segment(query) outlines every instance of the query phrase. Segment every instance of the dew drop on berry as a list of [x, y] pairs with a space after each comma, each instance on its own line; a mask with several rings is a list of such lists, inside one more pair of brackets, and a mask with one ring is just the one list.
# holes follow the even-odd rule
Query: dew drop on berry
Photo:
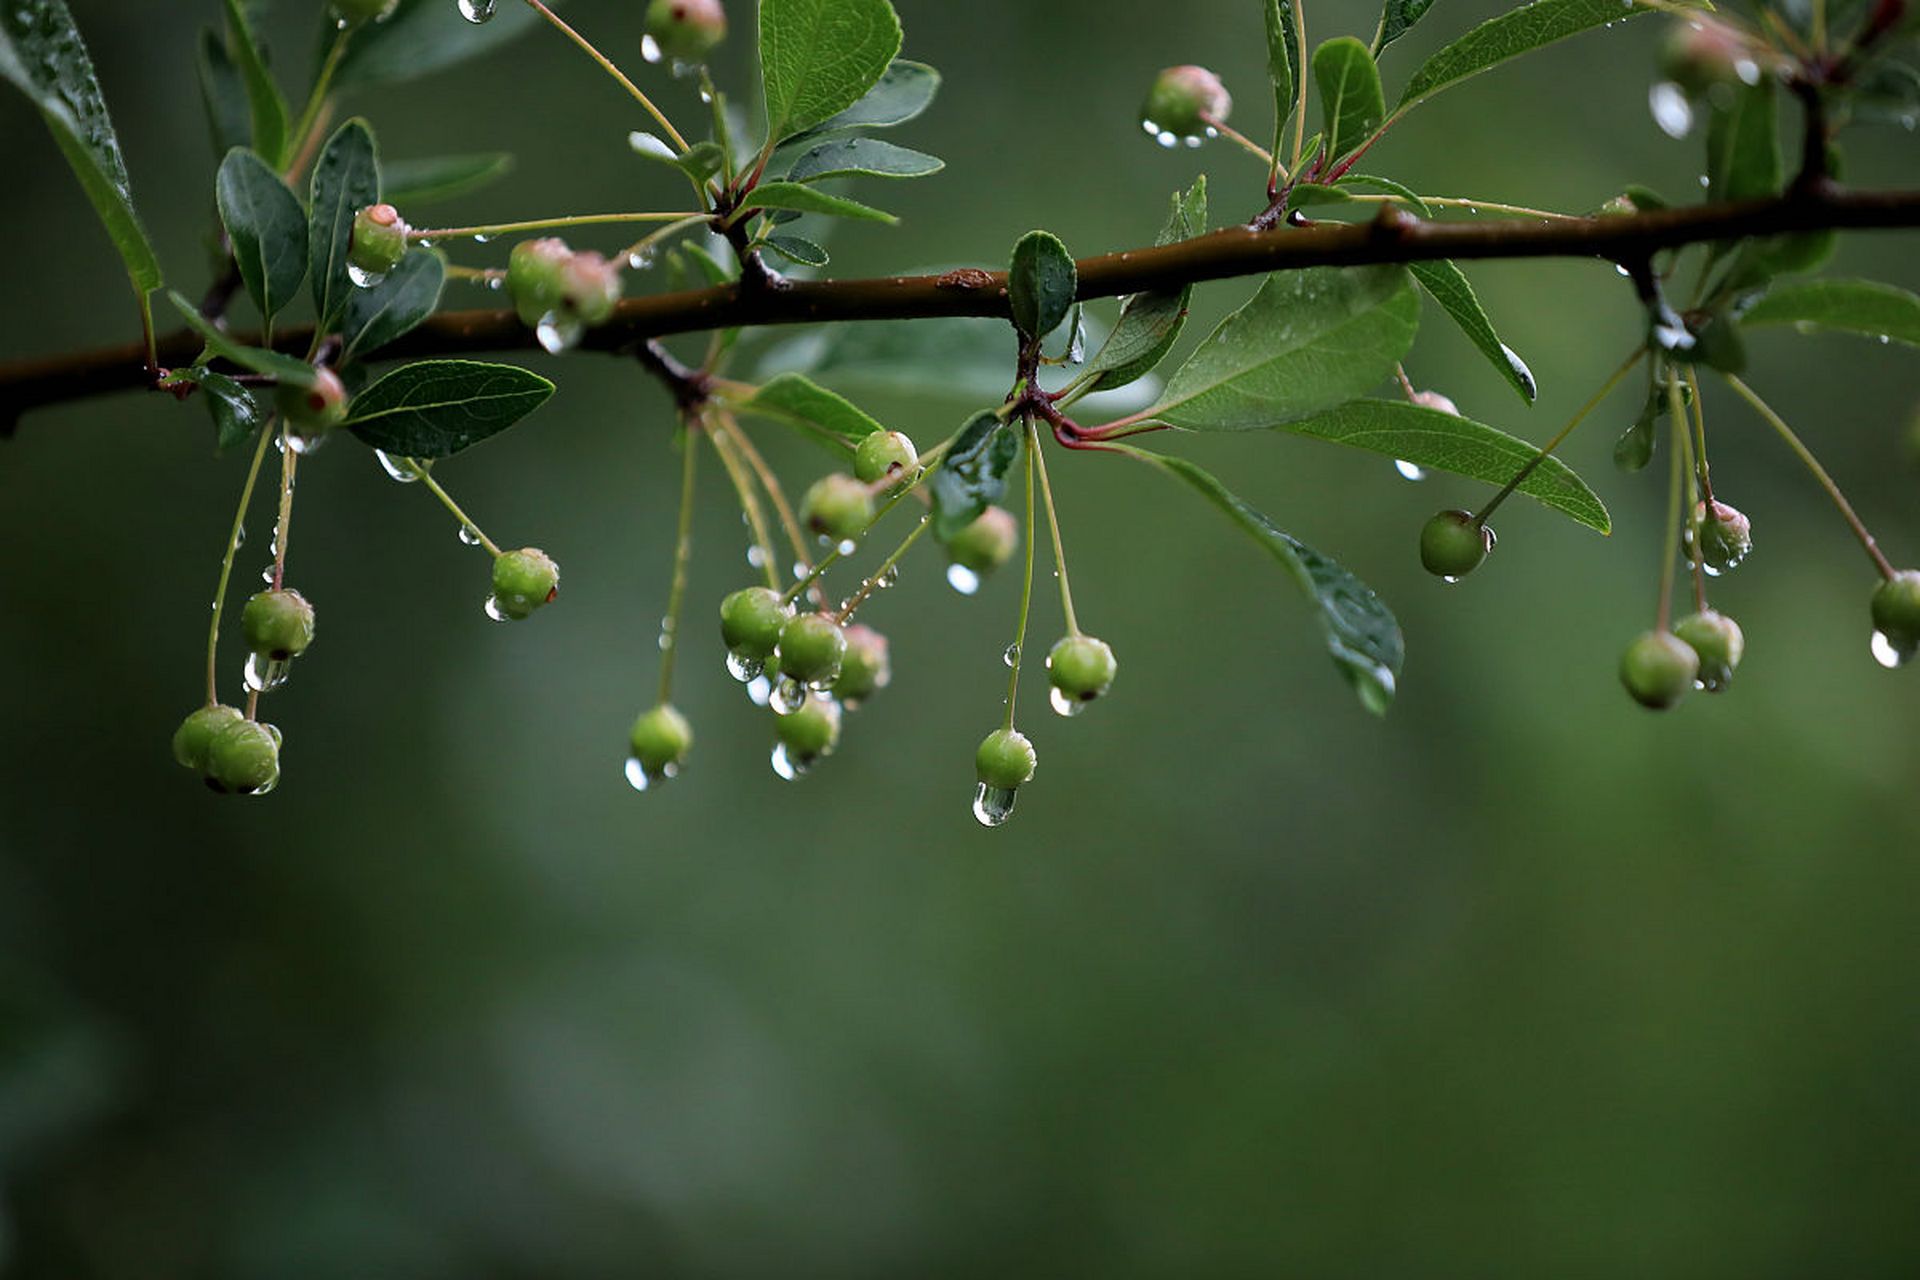
[[628, 783], [635, 791], [644, 792], [676, 777], [679, 771], [678, 764], [669, 763], [656, 770], [649, 770], [638, 757], [629, 757], [624, 764], [624, 775]]
[[493, 17], [497, 0], [456, 0], [459, 14], [470, 23], [479, 24], [485, 23]]
[[949, 585], [957, 592], [965, 596], [971, 596], [977, 593], [981, 584], [980, 576], [971, 569], [963, 565], [956, 563], [948, 566], [946, 575]]
[[356, 264], [349, 262], [348, 267], [348, 274], [351, 281], [357, 288], [370, 289], [383, 283], [387, 278], [387, 273], [368, 270]]
[[751, 684], [761, 677], [765, 665], [763, 660], [739, 650], [733, 650], [728, 653], [725, 664], [728, 674], [736, 681], [745, 684]]
[[484, 603], [483, 608], [486, 617], [495, 622], [506, 622], [510, 620], [508, 615], [503, 610], [497, 596], [489, 594]]
[[857, 549], [857, 542], [852, 539], [843, 539], [835, 545], [835, 550], [842, 556], [851, 556]]
[[790, 676], [782, 674], [772, 683], [768, 704], [778, 715], [789, 715], [798, 710], [806, 701], [808, 690], [802, 682]]
[[482, 540], [480, 534], [472, 525], [463, 524], [458, 527], [457, 536], [462, 544], [469, 546], [482, 546]]
[[1684, 139], [1692, 130], [1694, 123], [1694, 112], [1685, 92], [1679, 85], [1669, 81], [1661, 81], [1650, 87], [1648, 98], [1649, 110], [1657, 126], [1672, 139]]
[[789, 753], [785, 743], [778, 743], [773, 748], [770, 757], [770, 764], [776, 775], [786, 781], [798, 781], [811, 770], [812, 762], [794, 756]]
[[1003, 825], [1010, 817], [1014, 809], [1017, 793], [1015, 789], [992, 787], [985, 783], [977, 783], [972, 808], [974, 816], [983, 826], [996, 827]]
[[1061, 716], [1070, 718], [1080, 716], [1091, 704], [1091, 700], [1083, 700], [1070, 696], [1056, 686], [1049, 689], [1050, 704], [1055, 712]]
[[412, 483], [418, 480], [419, 476], [411, 459], [397, 457], [381, 450], [375, 449], [375, 457], [390, 479], [399, 483]]
[[750, 701], [757, 706], [766, 707], [770, 703], [774, 681], [764, 672], [746, 682], [746, 690]]
[[253, 692], [269, 692], [285, 684], [290, 675], [291, 659], [271, 659], [256, 653], [249, 655], [243, 671], [243, 679], [246, 687]]
[[550, 354], [561, 354], [577, 345], [583, 335], [584, 327], [579, 321], [565, 318], [550, 312], [542, 317], [536, 327], [536, 336], [542, 347]]
[[1912, 658], [1915, 650], [1898, 647], [1891, 638], [1883, 632], [1876, 630], [1871, 635], [1870, 650], [1874, 659], [1883, 667], [1890, 670], [1900, 667]]
[[1396, 459], [1393, 465], [1400, 476], [1409, 481], [1423, 481], [1427, 476], [1427, 471], [1416, 463], [1403, 459]]
[[657, 64], [663, 61], [665, 55], [658, 42], [650, 33], [642, 36], [641, 47], [641, 53], [644, 60], [649, 63]]

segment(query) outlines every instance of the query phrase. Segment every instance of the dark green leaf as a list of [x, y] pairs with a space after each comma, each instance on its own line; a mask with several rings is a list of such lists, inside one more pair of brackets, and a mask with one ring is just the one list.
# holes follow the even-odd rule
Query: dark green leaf
[[767, 238], [766, 244], [767, 248], [798, 265], [810, 267], [823, 267], [829, 264], [830, 256], [826, 249], [811, 240], [791, 235], [774, 235]]
[[1432, 7], [1434, 0], [1385, 0], [1377, 34], [1373, 46], [1373, 51], [1377, 54], [1396, 39], [1414, 26]]
[[445, 263], [437, 252], [417, 249], [407, 254], [378, 286], [356, 289], [348, 300], [340, 325], [344, 344], [340, 360], [342, 364], [367, 357], [423, 322], [437, 307], [445, 276]]
[[198, 380], [206, 400], [216, 431], [216, 451], [225, 452], [245, 443], [264, 426], [267, 416], [248, 389], [225, 375], [209, 370], [200, 372]]
[[249, 104], [253, 148], [277, 169], [287, 158], [289, 117], [286, 101], [266, 64], [242, 0], [225, 0], [229, 52], [242, 80]]
[[1275, 102], [1275, 117], [1273, 153], [1277, 157], [1283, 153], [1282, 136], [1296, 105], [1296, 96], [1305, 71], [1299, 65], [1301, 57], [1292, 0], [1265, 0], [1264, 21], [1267, 51], [1267, 65]]
[[338, 317], [354, 287], [347, 270], [354, 216], [362, 208], [380, 201], [380, 181], [374, 137], [365, 121], [355, 118], [341, 125], [327, 142], [315, 164], [311, 181], [309, 237], [312, 292], [321, 327], [328, 327]]
[[710, 286], [718, 286], [730, 283], [734, 278], [734, 270], [731, 265], [722, 263], [697, 243], [689, 241], [677, 246], [677, 250], [700, 271]]
[[1414, 213], [1423, 218], [1432, 217], [1431, 209], [1419, 195], [1410, 188], [1396, 181], [1383, 177], [1349, 172], [1337, 181], [1340, 187], [1374, 191], [1398, 197], [1410, 207]]
[[418, 458], [441, 458], [458, 452], [507, 429], [547, 401], [555, 386], [543, 377], [516, 366], [461, 360], [428, 360], [399, 367], [373, 383], [351, 401], [346, 426], [365, 443], [390, 454]]
[[1735, 86], [1727, 103], [1710, 111], [1707, 135], [1709, 201], [1739, 201], [1777, 193], [1783, 180], [1782, 161], [1778, 140], [1777, 101], [1771, 77], [1764, 77], [1759, 84]]
[[702, 183], [721, 171], [725, 161], [725, 153], [717, 142], [703, 141], [694, 144], [682, 155], [671, 144], [651, 133], [636, 130], [629, 134], [630, 147], [641, 157], [669, 165], [688, 175], [697, 183]]
[[892, 127], [912, 120], [924, 112], [936, 95], [940, 82], [940, 74], [927, 64], [905, 60], [895, 60], [872, 88], [858, 101], [840, 113], [795, 137], [817, 137], [854, 128]]
[[235, 146], [246, 146], [252, 134], [246, 91], [218, 33], [210, 29], [202, 30], [198, 54], [198, 66], [203, 104], [216, 157], [223, 156]]
[[1646, 401], [1639, 415], [1615, 442], [1613, 456], [1616, 467], [1627, 472], [1636, 472], [1645, 468], [1652, 458], [1656, 442], [1656, 428], [1661, 415], [1667, 411], [1668, 400], [1664, 387], [1656, 384], [1650, 387]]
[[1006, 476], [1020, 453], [1020, 436], [989, 410], [977, 413], [966, 422], [929, 482], [933, 505], [934, 537], [943, 541], [953, 538], [1002, 497]]
[[[1143, 292], [1127, 298], [1115, 327], [1084, 372], [1093, 376], [1088, 389], [1098, 391], [1127, 385], [1153, 369], [1171, 348], [1185, 324], [1193, 286], [1187, 285], [1176, 290]], [[1156, 245], [1164, 245], [1205, 233], [1207, 221], [1206, 179], [1203, 174], [1185, 196], [1174, 192], [1169, 218], [1156, 238]]]
[[888, 0], [760, 0], [759, 43], [764, 99], [768, 120], [767, 136], [778, 140], [828, 120], [861, 100], [881, 80], [901, 45], [900, 23]]
[[803, 428], [833, 447], [849, 449], [868, 434], [886, 429], [881, 424], [842, 396], [816, 384], [798, 373], [782, 373], [761, 386], [742, 408]]
[[1431, 296], [1437, 300], [1466, 335], [1525, 402], [1531, 403], [1537, 398], [1537, 385], [1526, 363], [1500, 340], [1464, 273], [1450, 260], [1431, 260], [1409, 264], [1410, 271]]
[[176, 291], [170, 290], [167, 296], [189, 325], [205, 343], [209, 351], [251, 372], [271, 377], [296, 386], [311, 386], [315, 377], [315, 369], [306, 362], [267, 349], [252, 347], [239, 342], [206, 320], [190, 301]]
[[[333, 81], [337, 90], [412, 79], [493, 50], [542, 23], [542, 17], [529, 6], [501, 1], [485, 26], [464, 21], [452, 0], [401, 0], [394, 14], [382, 22], [361, 24], [353, 33]], [[546, 0], [550, 7], [560, 8], [559, 0]], [[326, 24], [329, 38], [333, 33], [331, 21]]]
[[1238, 498], [1207, 471], [1185, 460], [1121, 445], [1119, 450], [1189, 484], [1266, 550], [1289, 574], [1301, 590], [1317, 608], [1330, 655], [1367, 710], [1383, 716], [1393, 700], [1404, 659], [1404, 643], [1397, 620], [1372, 589], [1334, 561], [1279, 529], [1270, 519]]
[[1323, 111], [1323, 130], [1328, 139], [1328, 154], [1337, 159], [1359, 145], [1380, 125], [1386, 110], [1377, 67], [1365, 44], [1353, 37], [1338, 37], [1321, 43], [1312, 58], [1313, 77], [1320, 94]]
[[1741, 321], [1746, 327], [1790, 323], [1803, 330], [1823, 329], [1920, 346], [1920, 296], [1891, 285], [1866, 280], [1817, 280], [1779, 286], [1771, 290], [1742, 314]]
[[242, 281], [263, 318], [269, 320], [293, 300], [305, 278], [308, 265], [308, 232], [306, 211], [272, 166], [250, 150], [237, 148], [226, 155], [216, 176], [216, 202]]
[[926, 176], [944, 169], [944, 162], [936, 157], [876, 139], [852, 137], [818, 144], [801, 155], [787, 175], [792, 182], [810, 182], [831, 177], [854, 175], [906, 178]]
[[1020, 332], [1029, 337], [1039, 337], [1051, 333], [1064, 320], [1074, 301], [1077, 288], [1077, 268], [1073, 258], [1059, 238], [1042, 229], [1025, 234], [1016, 244], [1012, 253], [1007, 285], [1013, 322]]
[[1653, 10], [1620, 0], [1539, 0], [1486, 21], [1433, 54], [1416, 71], [1401, 94], [1395, 115], [1439, 92], [1513, 58], [1587, 30], [1637, 16]]
[[801, 183], [784, 181], [773, 181], [756, 186], [746, 198], [747, 207], [767, 209], [791, 209], [799, 212], [892, 223], [898, 221], [893, 215], [847, 198], [832, 195]]
[[482, 188], [507, 175], [513, 167], [513, 157], [508, 153], [495, 152], [388, 162], [382, 166], [381, 179], [382, 194], [386, 201], [404, 209], [457, 197]]

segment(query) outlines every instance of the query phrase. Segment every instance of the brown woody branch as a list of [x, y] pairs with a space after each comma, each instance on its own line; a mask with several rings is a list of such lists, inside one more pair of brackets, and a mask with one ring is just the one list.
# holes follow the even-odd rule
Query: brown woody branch
[[[1258, 231], [1241, 225], [1165, 246], [1129, 249], [1079, 261], [1079, 297], [1087, 300], [1281, 270], [1449, 258], [1466, 260], [1589, 257], [1633, 266], [1659, 251], [1699, 242], [1814, 230], [1920, 228], [1920, 191], [1847, 191], [1821, 183], [1769, 199], [1584, 219], [1441, 222], [1419, 220], [1389, 205], [1370, 223], [1325, 223]], [[731, 327], [840, 321], [1008, 315], [1004, 273], [965, 270], [934, 276], [791, 282], [781, 289], [722, 287], [627, 299], [610, 322], [586, 334], [581, 349], [626, 354], [651, 337]], [[98, 394], [153, 385], [141, 343], [0, 363], [0, 432], [29, 409]], [[509, 310], [442, 312], [380, 352], [380, 359], [403, 359], [535, 348], [534, 334]], [[184, 365], [200, 352], [200, 340], [184, 330], [163, 336], [157, 349], [162, 366]], [[298, 354], [311, 346], [311, 329], [289, 328], [276, 336], [276, 347]]]

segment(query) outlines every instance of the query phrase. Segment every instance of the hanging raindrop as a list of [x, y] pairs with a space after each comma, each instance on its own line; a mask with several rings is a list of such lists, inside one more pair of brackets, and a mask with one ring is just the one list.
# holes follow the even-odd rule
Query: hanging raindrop
[[977, 783], [972, 809], [974, 816], [983, 826], [996, 827], [1003, 825], [1013, 813], [1017, 793], [1015, 789], [992, 787], [985, 783]]

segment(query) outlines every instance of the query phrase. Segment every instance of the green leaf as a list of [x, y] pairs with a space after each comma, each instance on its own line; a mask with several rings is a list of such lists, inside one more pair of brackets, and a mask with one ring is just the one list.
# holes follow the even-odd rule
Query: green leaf
[[772, 235], [765, 240], [767, 248], [795, 264], [808, 267], [825, 267], [830, 261], [830, 256], [825, 248], [806, 238], [790, 235]]
[[366, 121], [356, 118], [341, 125], [327, 142], [315, 164], [312, 176], [309, 230], [311, 281], [315, 307], [322, 329], [338, 318], [354, 286], [347, 271], [353, 220], [359, 209], [380, 201], [380, 181], [374, 137]]
[[217, 453], [224, 453], [250, 439], [265, 423], [268, 416], [248, 389], [231, 377], [201, 366], [172, 371], [171, 383], [192, 383], [202, 389], [216, 435], [215, 446]]
[[312, 386], [315, 377], [315, 369], [308, 363], [267, 349], [252, 347], [238, 341], [205, 319], [191, 302], [177, 291], [169, 290], [167, 296], [189, 325], [202, 339], [209, 351], [249, 371], [302, 387]]
[[[1087, 366], [1086, 373], [1095, 375], [1087, 386], [1094, 392], [1127, 385], [1153, 369], [1166, 355], [1184, 327], [1192, 292], [1191, 284], [1175, 290], [1142, 292], [1127, 297], [1115, 328]], [[1175, 191], [1168, 220], [1155, 239], [1158, 246], [1204, 234], [1207, 223], [1207, 183], [1203, 174], [1185, 196]]]
[[756, 186], [745, 198], [747, 208], [782, 209], [856, 219], [895, 223], [898, 219], [893, 215], [847, 198], [832, 195], [797, 182], [775, 181]]
[[783, 373], [764, 383], [742, 407], [746, 410], [776, 419], [807, 431], [831, 447], [848, 450], [866, 435], [885, 429], [883, 425], [843, 397], [796, 373]]
[[944, 169], [944, 162], [936, 157], [876, 139], [852, 137], [822, 143], [803, 153], [787, 174], [792, 182], [811, 182], [826, 178], [850, 175], [908, 178], [927, 176]]
[[1530, 404], [1537, 398], [1537, 385], [1526, 363], [1500, 340], [1465, 274], [1451, 260], [1430, 260], [1408, 264], [1410, 271], [1431, 296], [1436, 299], [1466, 335], [1523, 400]]
[[1267, 65], [1275, 102], [1275, 123], [1272, 153], [1277, 157], [1283, 153], [1282, 135], [1296, 105], [1296, 94], [1303, 71], [1298, 65], [1300, 54], [1292, 0], [1265, 0], [1264, 21], [1267, 50]]
[[1709, 201], [1738, 201], [1771, 195], [1778, 191], [1784, 178], [1778, 138], [1777, 101], [1771, 77], [1764, 77], [1756, 86], [1737, 85], [1724, 106], [1716, 104], [1710, 112], [1707, 136]]
[[[1372, 452], [1503, 486], [1540, 452], [1534, 445], [1491, 427], [1454, 414], [1395, 401], [1358, 398], [1311, 419], [1280, 425], [1281, 430]], [[1574, 472], [1556, 458], [1548, 456], [1520, 485], [1518, 491], [1602, 533], [1610, 532], [1610, 519], [1602, 502]]]
[[1018, 330], [1029, 338], [1045, 336], [1058, 327], [1072, 307], [1077, 289], [1077, 267], [1071, 255], [1057, 236], [1042, 230], [1034, 230], [1021, 237], [1012, 253], [1007, 285], [1013, 322]]
[[251, 129], [246, 91], [218, 33], [206, 28], [202, 31], [198, 54], [198, 68], [203, 102], [215, 155], [223, 156], [234, 147], [248, 145]]
[[276, 168], [287, 159], [289, 117], [287, 104], [266, 63], [241, 0], [225, 0], [229, 52], [242, 80], [248, 101], [253, 148]]
[[901, 46], [900, 22], [888, 0], [760, 0], [759, 43], [768, 138], [780, 139], [826, 121], [860, 101], [881, 79]]
[[1004, 492], [1006, 475], [1019, 455], [1020, 437], [990, 410], [983, 410], [968, 419], [928, 483], [933, 505], [934, 537], [943, 541], [949, 540], [979, 517], [990, 506], [998, 502]]
[[1775, 287], [1741, 315], [1741, 323], [1747, 327], [1772, 324], [1792, 324], [1804, 330], [1823, 329], [1920, 346], [1920, 296], [1888, 284], [1863, 280], [1830, 279], [1809, 281]]
[[734, 270], [731, 264], [723, 264], [697, 243], [688, 241], [677, 246], [675, 251], [694, 264], [704, 277], [709, 285], [715, 287], [731, 283], [734, 278]]
[[1385, 114], [1384, 98], [1377, 68], [1365, 44], [1353, 37], [1338, 37], [1321, 43], [1312, 58], [1313, 78], [1319, 90], [1323, 111], [1323, 128], [1328, 140], [1328, 155], [1338, 159], [1365, 140], [1379, 126]]
[[458, 360], [429, 360], [401, 366], [370, 385], [351, 400], [346, 426], [364, 443], [400, 457], [437, 458], [452, 455], [505, 430], [543, 404], [556, 389], [549, 380], [517, 366]]
[[216, 177], [216, 202], [242, 281], [263, 318], [269, 320], [293, 300], [305, 278], [308, 266], [308, 232], [306, 211], [273, 167], [251, 150], [237, 148], [226, 155]]
[[1651, 385], [1642, 411], [1616, 441], [1613, 454], [1614, 463], [1620, 470], [1631, 473], [1644, 469], [1652, 458], [1656, 441], [1656, 429], [1660, 416], [1667, 411], [1668, 403], [1664, 386]]
[[387, 162], [382, 166], [381, 177], [382, 194], [387, 202], [406, 208], [454, 198], [482, 188], [507, 175], [513, 168], [513, 156], [504, 151]]
[[1364, 393], [1388, 375], [1411, 345], [1418, 323], [1419, 301], [1404, 267], [1386, 265], [1348, 268], [1317, 268], [1271, 274], [1247, 304], [1222, 322], [1172, 378], [1150, 416], [1178, 426], [1207, 430], [1242, 430], [1269, 427], [1318, 412]]
[[1330, 654], [1336, 666], [1353, 687], [1363, 706], [1376, 715], [1384, 715], [1392, 702], [1404, 660], [1404, 642], [1397, 620], [1372, 589], [1336, 562], [1282, 531], [1267, 516], [1243, 502], [1207, 471], [1186, 460], [1122, 445], [1118, 450], [1190, 485], [1252, 538], [1282, 566], [1317, 609]]
[[703, 141], [694, 144], [682, 155], [671, 144], [651, 133], [636, 130], [629, 134], [629, 144], [638, 156], [674, 167], [687, 175], [697, 183], [703, 183], [721, 170], [725, 161], [725, 152], [717, 142]]
[[[464, 21], [452, 0], [401, 0], [394, 14], [379, 23], [363, 23], [354, 31], [334, 77], [335, 90], [403, 81], [437, 71], [490, 51], [543, 23], [541, 16], [527, 4], [499, 2], [491, 19], [483, 26]], [[330, 20], [324, 25], [329, 41], [335, 34]], [[546, 0], [551, 8], [560, 8], [559, 0]]]
[[1393, 195], [1405, 202], [1419, 217], [1430, 218], [1433, 212], [1423, 199], [1410, 188], [1396, 181], [1378, 176], [1349, 172], [1338, 180], [1338, 187], [1351, 187]]
[[348, 300], [341, 322], [343, 347], [339, 362], [343, 364], [368, 356], [422, 323], [437, 307], [445, 277], [445, 263], [437, 252], [417, 249], [407, 254], [379, 285], [354, 291]]
[[163, 284], [163, 272], [135, 210], [122, 153], [86, 48], [63, 0], [12, 0], [0, 6], [0, 77], [18, 87], [38, 109], [122, 257], [144, 311], [147, 294]]
[[790, 138], [789, 142], [857, 128], [893, 127], [916, 118], [925, 111], [935, 97], [941, 81], [939, 73], [926, 63], [895, 59], [878, 82], [850, 107], [816, 126]]
[[1372, 47], [1376, 55], [1388, 45], [1412, 28], [1432, 7], [1434, 0], [1385, 0], [1376, 38]]
[[1410, 107], [1450, 87], [1513, 58], [1587, 30], [1634, 17], [1652, 10], [1624, 0], [1539, 0], [1486, 21], [1433, 54], [1416, 71], [1404, 89], [1394, 112], [1396, 116]]

